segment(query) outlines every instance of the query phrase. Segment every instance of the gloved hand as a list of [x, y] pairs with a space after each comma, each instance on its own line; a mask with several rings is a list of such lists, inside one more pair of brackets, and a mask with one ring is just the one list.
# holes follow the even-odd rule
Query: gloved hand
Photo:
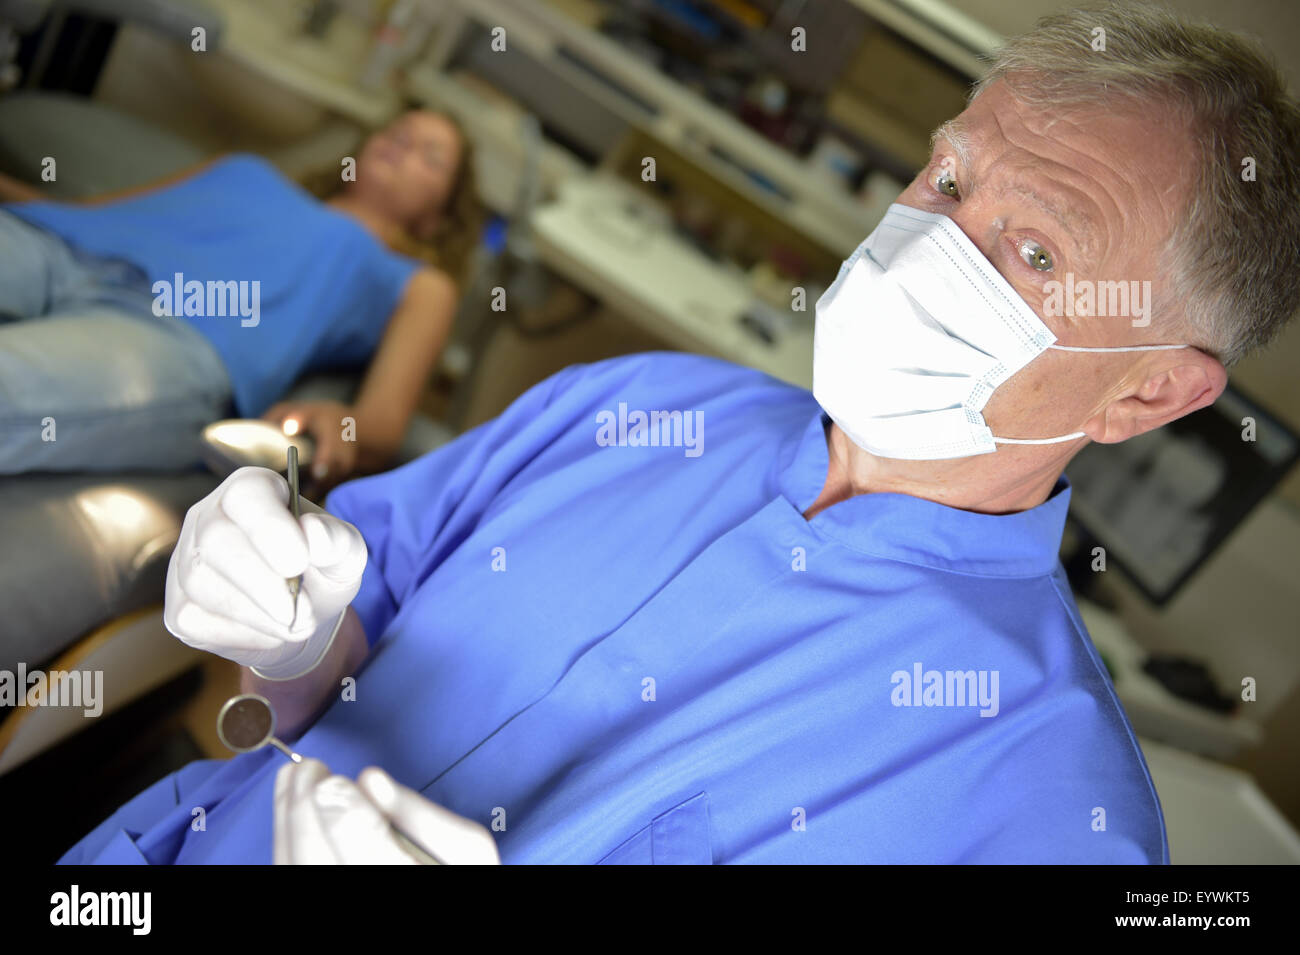
[[[267, 679], [290, 679], [310, 670], [327, 650], [345, 610], [359, 590], [367, 558], [365, 543], [358, 529], [300, 498], [301, 516], [296, 523], [288, 507], [289, 489], [285, 478], [267, 468], [245, 467], [234, 472], [215, 490], [189, 509], [168, 569], [164, 617], [166, 628], [184, 643], [253, 668]], [[286, 580], [303, 573], [296, 614]]]
[[343, 776], [331, 775], [325, 763], [309, 758], [300, 763], [287, 763], [277, 773], [274, 797], [273, 860], [275, 864], [419, 864], [420, 860], [405, 850], [390, 826], [391, 822], [434, 857], [445, 864], [500, 864], [494, 839], [485, 827], [435, 804], [397, 782], [376, 766], [363, 770], [356, 783]]

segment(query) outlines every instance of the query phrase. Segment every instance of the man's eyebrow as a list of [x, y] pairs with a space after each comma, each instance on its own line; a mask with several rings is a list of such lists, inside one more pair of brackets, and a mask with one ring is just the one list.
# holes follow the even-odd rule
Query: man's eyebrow
[[1085, 262], [1090, 261], [1092, 251], [1095, 247], [1095, 230], [1090, 219], [1086, 216], [1064, 207], [1028, 187], [1015, 189], [1017, 194], [1028, 200], [1059, 224], [1069, 237], [1075, 241]]
[[942, 138], [950, 144], [964, 170], [969, 173], [971, 162], [971, 151], [966, 131], [959, 118], [953, 118], [940, 125], [931, 136], [930, 146], [932, 154], [938, 140]]

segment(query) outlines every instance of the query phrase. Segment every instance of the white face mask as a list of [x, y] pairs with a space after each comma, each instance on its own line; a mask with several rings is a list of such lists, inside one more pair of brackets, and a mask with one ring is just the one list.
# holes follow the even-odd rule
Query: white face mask
[[1104, 348], [1056, 346], [1054, 335], [952, 219], [893, 203], [875, 230], [842, 265], [836, 280], [816, 302], [813, 393], [820, 406], [857, 446], [880, 457], [919, 460], [954, 458], [996, 451], [996, 443], [1045, 444], [1077, 440], [1084, 432], [1039, 439], [995, 438], [980, 413], [995, 389], [1046, 349], [1105, 352], [1157, 350], [1190, 347], [1182, 344]]

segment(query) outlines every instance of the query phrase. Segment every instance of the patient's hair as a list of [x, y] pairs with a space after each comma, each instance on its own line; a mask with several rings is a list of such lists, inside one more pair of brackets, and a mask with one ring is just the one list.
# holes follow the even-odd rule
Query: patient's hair
[[[1033, 31], [1011, 40], [995, 54], [990, 71], [972, 88], [972, 98], [997, 79], [1004, 79], [1018, 99], [1045, 110], [1106, 106], [1114, 95], [1134, 101], [1155, 115], [1172, 112], [1184, 118], [1199, 154], [1199, 169], [1177, 224], [1161, 254], [1161, 265], [1193, 337], [1187, 339], [1229, 366], [1273, 339], [1300, 307], [1300, 179], [1295, 166], [1300, 153], [1300, 105], [1287, 92], [1276, 68], [1257, 42], [1208, 24], [1187, 22], [1157, 7], [1111, 3], [1044, 16]], [[1243, 159], [1255, 160], [1255, 181], [1243, 181]], [[1105, 51], [1093, 51], [1094, 28], [1104, 28]]]
[[[459, 167], [433, 236], [427, 241], [412, 240], [396, 251], [420, 260], [449, 274], [463, 291], [469, 277], [472, 255], [480, 240], [487, 213], [480, 199], [474, 169], [474, 146], [462, 123], [450, 113], [439, 112], [458, 132], [462, 148]], [[339, 165], [336, 161], [309, 171], [298, 177], [300, 184], [320, 200], [328, 199], [344, 186], [339, 173]], [[425, 108], [415, 104], [408, 104], [408, 108]]]

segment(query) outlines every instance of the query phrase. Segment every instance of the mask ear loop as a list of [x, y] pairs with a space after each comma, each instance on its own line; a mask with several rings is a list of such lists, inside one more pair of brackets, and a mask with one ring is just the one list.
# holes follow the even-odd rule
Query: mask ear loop
[[1046, 346], [1050, 349], [1077, 352], [1130, 352], [1154, 350], [1166, 350], [1187, 348], [1192, 346], [1184, 344], [1105, 347], [1092, 347], [1064, 346], [1054, 344]]
[[[1064, 346], [1052, 344], [1046, 347], [1052, 349], [1076, 352], [1129, 352], [1159, 350], [1169, 350], [1193, 347], [1185, 344], [1103, 347], [1092, 347]], [[992, 440], [996, 443], [1024, 445], [1044, 445], [1072, 441], [1086, 436], [1085, 432], [1076, 432], [1071, 434], [1058, 437], [1039, 439], [1020, 439], [1002, 438], [993, 436]]]
[[1039, 445], [1061, 443], [1078, 439], [1086, 436], [1084, 432], [1077, 432], [1072, 434], [1053, 438], [1037, 439], [1020, 439], [1000, 438], [995, 436], [991, 439], [996, 443], [1009, 444], [1034, 445]]

